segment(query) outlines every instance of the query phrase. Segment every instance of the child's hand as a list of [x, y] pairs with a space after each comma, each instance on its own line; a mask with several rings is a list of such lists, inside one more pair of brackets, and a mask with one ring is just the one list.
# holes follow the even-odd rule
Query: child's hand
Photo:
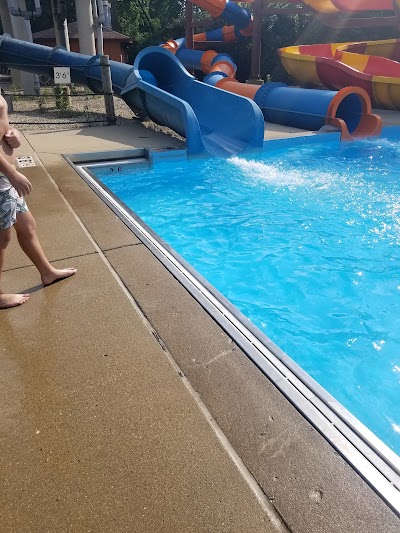
[[19, 148], [21, 144], [19, 131], [14, 128], [10, 128], [5, 134], [4, 137], [7, 143], [10, 147], [14, 149]]
[[32, 186], [29, 180], [22, 174], [16, 171], [11, 175], [7, 175], [7, 177], [12, 186], [13, 186], [21, 197], [29, 195], [32, 190]]

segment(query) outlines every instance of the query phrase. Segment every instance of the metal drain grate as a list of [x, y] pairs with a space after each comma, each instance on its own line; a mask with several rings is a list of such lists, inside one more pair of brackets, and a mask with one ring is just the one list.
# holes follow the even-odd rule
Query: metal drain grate
[[16, 161], [19, 168], [30, 167], [35, 167], [36, 165], [35, 161], [34, 160], [31, 156], [19, 156], [21, 157], [17, 157]]

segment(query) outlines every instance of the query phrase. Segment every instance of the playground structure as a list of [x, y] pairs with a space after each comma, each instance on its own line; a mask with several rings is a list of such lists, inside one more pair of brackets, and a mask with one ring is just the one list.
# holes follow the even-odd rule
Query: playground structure
[[[263, 17], [278, 15], [311, 15], [313, 19], [328, 27], [340, 29], [347, 28], [364, 28], [399, 27], [399, 0], [288, 0], [284, 3], [277, 0], [246, 0], [246, 4], [253, 4], [253, 16], [251, 32], [252, 44], [250, 80], [260, 80], [260, 64]], [[187, 47], [191, 49], [190, 43], [193, 39], [193, 30], [196, 26], [193, 17], [192, 3], [186, 2], [186, 39], [188, 43]], [[198, 26], [204, 26], [203, 19]], [[220, 0], [212, 3], [220, 5]], [[195, 49], [198, 43], [194, 42]]]
[[[289, 74], [303, 86], [318, 86], [336, 90], [351, 86], [359, 87], [365, 90], [375, 107], [386, 109], [400, 109], [400, 66], [398, 62], [400, 58], [400, 41], [393, 39], [378, 42], [318, 44], [305, 46], [289, 46], [278, 51], [283, 65]], [[260, 76], [260, 41], [262, 16], [274, 14], [314, 14], [323, 24], [337, 28], [354, 27], [360, 28], [400, 26], [400, 0], [288, 0], [283, 8], [270, 0], [247, 0], [254, 5], [255, 18], [239, 31], [233, 26], [226, 26], [221, 29], [194, 36], [194, 48], [198, 48], [203, 42], [216, 41], [230, 42], [236, 38], [253, 36], [251, 78], [257, 80]], [[215, 16], [223, 15], [222, 5], [226, 4], [225, 13], [232, 9], [232, 2], [200, 0], [193, 3], [208, 9], [206, 4], [213, 4], [210, 13]]]
[[[326, 91], [289, 87], [281, 83], [245, 84], [235, 80], [236, 66], [230, 56], [209, 50], [204, 51], [191, 49], [206, 46], [211, 42], [227, 42], [252, 35], [255, 25], [247, 10], [228, 0], [195, 0], [195, 4], [208, 11], [215, 17], [220, 16], [233, 25], [194, 36], [193, 44], [184, 39], [171, 40], [160, 47], [148, 47], [136, 57], [133, 67], [111, 61], [111, 70], [114, 93], [124, 99], [133, 110], [149, 117], [155, 122], [169, 127], [186, 138], [189, 156], [207, 152], [219, 156], [227, 156], [251, 149], [259, 149], [263, 146], [264, 121], [316, 131], [328, 124], [341, 130], [342, 140], [379, 134], [383, 123], [378, 116], [372, 114], [369, 93], [364, 87], [343, 85], [337, 90]], [[33, 73], [52, 76], [52, 66], [71, 66], [71, 82], [86, 85], [98, 93], [102, 92], [100, 65], [97, 56], [75, 54], [59, 48], [52, 49], [3, 36], [0, 45], [0, 62]], [[326, 9], [337, 1], [309, 0], [306, 4], [313, 8]], [[197, 80], [185, 68], [202, 70], [206, 75], [203, 84]], [[296, 54], [295, 63], [303, 54]]]
[[238, 82], [235, 78], [236, 66], [231, 57], [226, 54], [218, 54], [213, 50], [201, 51], [191, 49], [205, 47], [209, 43], [230, 42], [251, 36], [253, 31], [253, 20], [247, 10], [228, 0], [194, 0], [193, 3], [209, 12], [214, 17], [221, 17], [234, 24], [193, 36], [193, 43], [188, 43], [187, 38], [168, 41], [163, 47], [175, 55], [187, 69], [199, 70], [206, 74], [204, 82], [219, 88], [254, 100], [262, 111], [265, 121], [311, 130], [318, 130], [326, 124], [339, 127], [343, 139], [348, 140], [352, 138], [378, 135], [382, 126], [380, 118], [371, 114], [371, 106], [364, 90], [357, 87], [342, 86], [338, 93], [331, 91], [304, 90], [297, 88], [291, 88], [281, 83], [268, 83], [262, 86], [255, 84]]

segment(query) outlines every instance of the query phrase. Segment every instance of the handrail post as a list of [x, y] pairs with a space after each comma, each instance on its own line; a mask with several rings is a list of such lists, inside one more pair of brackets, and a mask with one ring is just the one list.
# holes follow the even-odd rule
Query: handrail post
[[185, 47], [190, 50], [194, 50], [193, 33], [194, 35], [193, 24], [193, 5], [190, 0], [186, 0], [185, 9]]
[[263, 6], [263, 0], [254, 0], [253, 9], [253, 33], [252, 40], [251, 63], [251, 69], [250, 78], [249, 82], [253, 83], [261, 79], [260, 72], [261, 43], [262, 37], [262, 28]]

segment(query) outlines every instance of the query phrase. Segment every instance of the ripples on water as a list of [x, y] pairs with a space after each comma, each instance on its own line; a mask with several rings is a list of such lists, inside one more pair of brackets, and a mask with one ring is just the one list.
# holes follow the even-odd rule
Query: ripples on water
[[98, 174], [113, 191], [266, 334], [393, 449], [400, 453], [400, 252], [400, 140], [385, 138], [345, 144], [327, 143], [293, 147], [227, 160], [198, 160], [180, 164], [167, 163], [146, 172], [125, 172], [117, 177]]

